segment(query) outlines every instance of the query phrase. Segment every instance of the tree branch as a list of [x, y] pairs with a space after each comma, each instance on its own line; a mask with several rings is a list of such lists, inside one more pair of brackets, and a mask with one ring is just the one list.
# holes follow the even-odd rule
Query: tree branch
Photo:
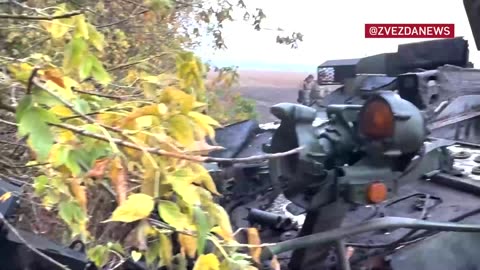
[[126, 98], [118, 96], [110, 95], [99, 93], [97, 93], [85, 91], [73, 89], [73, 91], [78, 93], [83, 94], [95, 96], [107, 98], [112, 99], [119, 100], [123, 100]]
[[258, 161], [277, 158], [294, 154], [298, 153], [304, 147], [299, 147], [285, 152], [270, 154], [260, 155], [242, 158], [219, 158], [209, 157], [194, 155], [187, 155], [187, 154], [171, 152], [156, 148], [152, 147], [142, 147], [137, 145], [120, 139], [114, 138], [110, 139], [102, 135], [96, 134], [71, 125], [65, 124], [57, 124], [49, 123], [49, 125], [60, 128], [69, 130], [77, 134], [107, 142], [112, 142], [120, 146], [126, 147], [132, 149], [144, 152], [148, 152], [152, 154], [187, 160], [197, 162], [214, 163], [219, 162], [228, 163], [226, 162], [234, 163], [249, 162]]
[[9, 19], [28, 20], [45, 20], [49, 21], [59, 19], [63, 19], [68, 18], [82, 14], [82, 11], [72, 11], [74, 12], [69, 12], [61, 15], [53, 16], [34, 16], [22, 15], [4, 14], [0, 14], [0, 19]]

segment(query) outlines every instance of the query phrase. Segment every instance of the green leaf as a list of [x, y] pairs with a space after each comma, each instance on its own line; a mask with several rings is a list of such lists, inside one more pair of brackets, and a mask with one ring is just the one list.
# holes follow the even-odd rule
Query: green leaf
[[112, 79], [101, 63], [96, 57], [92, 56], [91, 58], [92, 64], [91, 75], [100, 83], [104, 85], [109, 84], [112, 80]]
[[46, 190], [48, 186], [49, 180], [45, 175], [43, 175], [36, 177], [34, 180], [34, 182], [33, 186], [35, 190], [35, 194], [41, 196]]
[[125, 252], [121, 244], [117, 242], [113, 243], [109, 242], [107, 243], [107, 247], [111, 250], [115, 251], [121, 254], [125, 254]]
[[80, 66], [88, 49], [88, 45], [83, 38], [74, 38], [66, 45], [64, 54], [63, 67], [67, 73], [68, 73], [77, 68]]
[[169, 268], [170, 268], [172, 262], [173, 254], [173, 248], [171, 239], [166, 235], [161, 233], [160, 235], [159, 233], [159, 238], [161, 247], [159, 251], [159, 255], [161, 260], [160, 264], [162, 265], [166, 265], [168, 269]]
[[197, 229], [197, 244], [198, 254], [201, 255], [204, 253], [205, 243], [206, 241], [206, 237], [211, 228], [211, 226], [205, 213], [202, 209], [198, 207], [194, 207], [194, 213], [195, 221]]
[[32, 98], [34, 103], [35, 103], [48, 106], [49, 107], [54, 107], [58, 105], [63, 106], [64, 106], [64, 104], [56, 98], [51, 95], [45, 91], [33, 91]]
[[73, 102], [73, 104], [75, 109], [84, 114], [87, 114], [91, 112], [90, 107], [88, 102], [82, 99], [78, 99]]
[[33, 104], [32, 97], [31, 95], [25, 95], [21, 100], [16, 108], [16, 119], [18, 123], [23, 116], [24, 112], [30, 108]]
[[24, 110], [19, 121], [19, 135], [24, 136], [29, 135], [29, 141], [31, 144], [33, 149], [37, 154], [39, 159], [42, 160], [48, 157], [49, 152], [54, 143], [53, 136], [49, 128], [48, 123], [58, 123], [59, 121], [54, 114], [44, 109], [36, 107], [31, 107], [25, 110]]
[[81, 64], [79, 70], [79, 77], [82, 81], [91, 75], [91, 73], [93, 65], [92, 56], [90, 55], [86, 57], [85, 57], [84, 61]]
[[186, 228], [189, 224], [187, 216], [183, 213], [180, 210], [177, 204], [174, 203], [169, 201], [167, 201], [163, 200], [159, 202], [158, 207], [159, 214], [162, 219], [167, 223], [179, 230], [182, 230]]
[[90, 260], [99, 268], [103, 266], [108, 262], [109, 248], [102, 245], [98, 245], [94, 247], [87, 250], [87, 255]]
[[145, 254], [145, 259], [147, 266], [153, 266], [153, 264], [158, 257], [159, 257], [160, 249], [161, 248], [160, 245], [159, 241], [155, 241], [154, 243], [150, 245]]
[[75, 201], [64, 201], [59, 204], [59, 216], [70, 226], [77, 223], [85, 218], [83, 211], [80, 205]]

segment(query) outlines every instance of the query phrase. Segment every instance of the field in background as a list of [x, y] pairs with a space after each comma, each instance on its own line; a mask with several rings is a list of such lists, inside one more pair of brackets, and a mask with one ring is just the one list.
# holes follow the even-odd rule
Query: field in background
[[[303, 72], [295, 72], [273, 71], [239, 70], [240, 82], [238, 87], [234, 91], [240, 92], [245, 97], [255, 100], [260, 123], [278, 120], [270, 114], [269, 110], [272, 105], [283, 102], [296, 102], [299, 88], [301, 87], [303, 80], [310, 74]], [[312, 73], [314, 76], [314, 71]]]

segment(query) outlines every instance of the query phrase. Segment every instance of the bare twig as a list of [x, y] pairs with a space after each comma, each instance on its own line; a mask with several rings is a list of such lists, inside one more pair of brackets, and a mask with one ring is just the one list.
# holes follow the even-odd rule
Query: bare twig
[[198, 162], [214, 163], [217, 162], [229, 162], [233, 163], [250, 162], [271, 159], [277, 158], [294, 154], [298, 153], [304, 147], [299, 147], [286, 152], [253, 156], [244, 158], [219, 158], [209, 157], [194, 155], [187, 155], [187, 154], [171, 152], [156, 148], [152, 147], [142, 147], [137, 145], [120, 139], [114, 138], [110, 139], [102, 135], [97, 134], [89, 132], [80, 128], [71, 125], [65, 124], [56, 124], [50, 123], [49, 125], [69, 130], [77, 134], [107, 142], [112, 142], [120, 146], [121, 146], [140, 151], [144, 151], [148, 152], [152, 154], [187, 160]]
[[27, 88], [26, 90], [26, 94], [29, 95], [31, 94], [31, 90], [34, 83], [34, 79], [36, 75], [39, 70], [39, 68], [38, 67], [34, 67], [32, 71], [28, 80]]
[[28, 20], [45, 20], [49, 21], [57, 19], [64, 19], [68, 18], [82, 14], [82, 12], [80, 11], [72, 11], [74, 12], [69, 12], [61, 15], [51, 16], [34, 16], [22, 15], [4, 14], [0, 14], [0, 19], [9, 19]]
[[165, 52], [160, 54], [148, 57], [144, 59], [132, 62], [121, 64], [117, 66], [110, 68], [107, 71], [109, 72], [129, 67], [135, 65], [151, 60], [155, 58], [161, 57], [165, 55], [170, 54], [170, 52]]
[[73, 89], [73, 91], [79, 93], [89, 95], [101, 97], [112, 99], [119, 100], [123, 100], [126, 98], [118, 96], [110, 95], [99, 93], [90, 92], [81, 90]]
[[103, 28], [112, 26], [120, 24], [125, 22], [139, 15], [141, 15], [148, 12], [150, 10], [148, 9], [141, 11], [126, 18], [118, 21], [102, 25], [95, 25], [97, 29], [98, 28]]
[[24, 239], [12, 224], [9, 223], [3, 215], [4, 214], [0, 213], [0, 220], [4, 223], [2, 224], [6, 225], [11, 232], [31, 250], [35, 253], [58, 267], [62, 268], [60, 269], [71, 270], [68, 267], [60, 263], [47, 255], [33, 246]]
[[[4, 120], [0, 118], [0, 123], [3, 123], [8, 125], [17, 127], [18, 125], [18, 124], [8, 121]], [[12, 111], [15, 112], [15, 111], [16, 110]], [[0, 107], [1, 109], [1, 105]]]

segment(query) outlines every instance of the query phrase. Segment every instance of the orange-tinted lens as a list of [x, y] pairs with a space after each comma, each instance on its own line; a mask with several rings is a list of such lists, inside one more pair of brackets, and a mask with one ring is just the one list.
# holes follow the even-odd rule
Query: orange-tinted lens
[[367, 137], [373, 139], [381, 139], [391, 137], [393, 136], [394, 126], [394, 117], [389, 105], [385, 102], [383, 100], [377, 99], [366, 104], [360, 120], [360, 132]]
[[368, 188], [367, 194], [368, 200], [372, 203], [378, 203], [382, 202], [387, 199], [388, 191], [388, 190], [385, 184], [377, 182], [378, 183], [372, 183]]

